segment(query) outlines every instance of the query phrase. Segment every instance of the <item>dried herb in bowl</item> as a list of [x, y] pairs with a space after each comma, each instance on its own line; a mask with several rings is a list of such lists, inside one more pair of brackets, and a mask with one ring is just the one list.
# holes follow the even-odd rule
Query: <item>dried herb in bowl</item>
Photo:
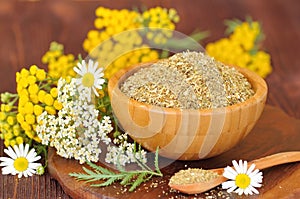
[[141, 69], [126, 79], [120, 87], [121, 91], [130, 97], [138, 101], [163, 107], [172, 108], [197, 109], [206, 109], [224, 107], [243, 102], [250, 98], [254, 93], [251, 85], [245, 77], [233, 67], [227, 66], [200, 52], [188, 52], [178, 53], [167, 59], [159, 61], [146, 68]]

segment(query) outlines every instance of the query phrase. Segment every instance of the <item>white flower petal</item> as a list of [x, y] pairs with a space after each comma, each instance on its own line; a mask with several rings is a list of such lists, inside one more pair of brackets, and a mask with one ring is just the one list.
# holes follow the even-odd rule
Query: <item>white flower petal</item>
[[252, 196], [252, 192], [256, 194], [259, 194], [259, 191], [253, 187], [251, 186], [249, 186], [250, 192], [251, 190], [251, 194]]
[[239, 166], [237, 161], [235, 160], [233, 160], [232, 163], [234, 167], [234, 168], [238, 173], [237, 169], [238, 171]]
[[0, 166], [6, 166], [13, 165], [14, 161], [13, 159], [6, 157], [0, 157], [0, 161], [4, 161], [0, 163]]
[[257, 174], [259, 177], [260, 173], [259, 175], [259, 171], [260, 170], [256, 169], [255, 170], [247, 175], [251, 178], [256, 176]]
[[230, 187], [232, 188], [227, 189], [227, 192], [230, 193], [234, 191], [237, 187], [234, 183], [234, 186]]
[[92, 87], [93, 92], [96, 96], [100, 96], [99, 95], [95, 87]]
[[39, 166], [43, 166], [39, 163], [31, 163], [28, 165], [29, 169], [35, 169], [39, 167]]
[[227, 189], [231, 187], [235, 186], [235, 181], [227, 181], [222, 183], [222, 187], [223, 189]]
[[247, 167], [248, 169], [247, 165], [248, 167], [247, 162], [248, 161], [244, 161], [243, 166], [242, 164], [243, 168], [242, 166], [243, 170], [243, 173], [246, 174], [247, 172]]
[[233, 179], [235, 179], [237, 174], [239, 174], [231, 167], [227, 166], [224, 170], [223, 176], [229, 179], [235, 180]]
[[73, 69], [78, 75], [83, 76], [83, 74], [81, 70], [77, 67], [74, 67]]
[[[19, 174], [18, 172], [18, 178], [21, 178], [23, 174], [21, 171]], [[25, 175], [25, 177], [26, 177], [26, 176]]]
[[244, 188], [244, 191], [243, 191], [245, 195], [252, 195], [252, 193], [249, 188], [248, 186], [245, 190]]
[[243, 161], [241, 160], [239, 160], [238, 167], [238, 169], [236, 169], [238, 173], [243, 173]]
[[10, 174], [14, 174], [15, 172], [13, 167], [11, 166], [5, 166], [7, 167], [3, 167], [2, 170], [2, 174], [5, 175]]
[[26, 157], [28, 153], [29, 149], [29, 144], [27, 144], [26, 143], [25, 148], [23, 152], [23, 157]]
[[263, 185], [255, 181], [251, 181], [251, 186], [256, 187], [261, 187]]
[[17, 155], [11, 147], [6, 148], [8, 149], [4, 149], [4, 152], [13, 159], [16, 159], [18, 156]]
[[93, 60], [92, 62], [91, 58], [88, 63], [88, 71], [94, 74], [95, 74], [97, 67], [96, 63], [94, 66]]
[[[18, 157], [22, 157], [20, 151], [19, 147], [16, 145], [13, 146], [15, 152], [17, 156]], [[21, 146], [21, 145], [20, 144], [20, 146]], [[23, 146], [23, 145], [22, 144], [22, 146]]]
[[242, 195], [244, 193], [244, 189], [238, 188], [236, 191], [235, 189], [235, 193], [238, 193], [238, 195]]
[[33, 159], [36, 155], [36, 153], [34, 149], [31, 149], [27, 155], [26, 158], [29, 160]]
[[246, 173], [248, 176], [251, 172], [252, 174], [253, 169], [254, 171], [255, 165], [256, 164], [251, 164], [251, 165], [248, 169]]
[[97, 78], [98, 79], [102, 78], [104, 75], [102, 71], [103, 71], [103, 68], [99, 68], [94, 72], [96, 73], [94, 73]]
[[[19, 152], [19, 156], [17, 153], [18, 157], [24, 157], [24, 145], [23, 144], [19, 144], [19, 149], [18, 147]], [[16, 147], [18, 146], [16, 145], [15, 145]]]

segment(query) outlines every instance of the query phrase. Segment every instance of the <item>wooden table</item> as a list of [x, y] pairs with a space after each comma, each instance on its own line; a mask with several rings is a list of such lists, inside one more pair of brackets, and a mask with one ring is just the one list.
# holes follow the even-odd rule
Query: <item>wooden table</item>
[[[47, 50], [51, 41], [55, 40], [65, 45], [65, 52], [69, 53], [86, 55], [81, 45], [88, 31], [93, 28], [94, 10], [99, 6], [111, 7], [119, 9], [145, 5], [149, 7], [157, 5], [177, 8], [182, 21], [177, 25], [177, 30], [187, 34], [191, 33], [194, 29], [209, 30], [211, 34], [209, 38], [205, 40], [204, 44], [222, 37], [224, 32], [223, 20], [235, 18], [243, 19], [247, 14], [262, 22], [266, 36], [264, 47], [272, 56], [273, 73], [266, 78], [269, 88], [267, 103], [287, 113], [287, 117], [300, 119], [300, 63], [299, 59], [300, 45], [300, 1], [296, 0], [262, 0], [219, 0], [211, 1], [199, 0], [195, 1], [169, 0], [156, 0], [140, 2], [136, 0], [92, 1], [44, 1], [18, 1], [14, 2], [6, 1], [0, 1], [0, 62], [1, 66], [0, 79], [0, 93], [6, 91], [15, 92], [15, 73], [23, 67], [29, 67], [32, 63], [45, 68], [41, 63], [41, 57]], [[0, 198], [70, 198], [63, 190], [59, 183], [47, 173], [45, 175], [19, 179], [14, 176], [0, 176]], [[293, 186], [293, 194], [286, 194], [287, 198], [300, 198], [300, 183], [298, 179], [292, 176], [299, 176], [300, 170], [300, 163], [282, 167], [279, 167], [288, 173], [293, 171], [293, 175], [287, 175], [285, 179], [276, 183], [277, 187]], [[3, 156], [4, 144], [0, 141], [0, 156]], [[273, 192], [277, 193], [275, 186]]]

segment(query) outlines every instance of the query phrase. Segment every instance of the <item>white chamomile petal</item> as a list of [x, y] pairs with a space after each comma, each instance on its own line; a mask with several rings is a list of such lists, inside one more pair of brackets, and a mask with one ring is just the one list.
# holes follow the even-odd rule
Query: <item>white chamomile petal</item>
[[0, 161], [4, 161], [0, 163], [0, 166], [7, 166], [12, 165], [14, 161], [10, 158], [6, 157], [0, 157]]
[[[29, 148], [29, 144], [27, 144], [26, 143], [25, 148], [23, 152], [23, 155], [21, 156], [26, 156], [28, 154]], [[19, 145], [22, 146], [24, 145]]]
[[253, 172], [253, 171], [255, 168], [255, 164], [251, 164], [251, 165], [248, 169], [246, 173], [248, 175]]
[[228, 188], [227, 191], [229, 193], [233, 192], [237, 187], [234, 182], [233, 186]]
[[229, 179], [230, 179], [234, 180], [235, 178], [238, 173], [231, 167], [227, 166], [224, 170], [223, 176]]
[[256, 193], [254, 194], [259, 194], [258, 190], [251, 186], [249, 188], [251, 192]]
[[34, 162], [40, 159], [42, 157], [38, 156], [37, 155], [34, 149], [31, 149], [27, 155], [26, 158], [30, 160], [32, 161], [30, 162]]
[[98, 91], [97, 93], [96, 88], [92, 87], [94, 88], [92, 88], [95, 95], [98, 96], [99, 96]]
[[29, 165], [29, 169], [35, 169], [40, 166], [43, 166], [39, 163], [30, 163]]
[[11, 147], [6, 148], [8, 149], [4, 149], [4, 152], [9, 156], [14, 159], [18, 158], [17, 157], [16, 153], [15, 153]]
[[98, 64], [98, 63], [97, 61], [94, 65], [92, 60], [89, 60], [88, 65], [89, 71], [94, 74], [95, 74]]
[[239, 159], [237, 172], [240, 173], [244, 173], [243, 168], [243, 162], [244, 161], [240, 160]]
[[256, 169], [254, 171], [248, 174], [250, 176], [248, 177], [253, 177], [261, 175], [259, 174], [259, 170], [257, 169]]
[[227, 189], [234, 186], [235, 185], [235, 181], [227, 181], [223, 183], [222, 182], [222, 187], [223, 189]]
[[80, 69], [81, 69], [83, 73], [86, 73], [87, 71], [86, 63], [85, 60], [83, 60], [81, 65], [79, 62]]
[[234, 167], [234, 169], [238, 174], [239, 172], [239, 166], [237, 161], [235, 160], [233, 160], [232, 163]]
[[[24, 154], [25, 150], [24, 152], [24, 146], [22, 143], [22, 145], [18, 145], [20, 146], [15, 148], [19, 150], [19, 157], [23, 157], [27, 154]], [[28, 144], [25, 145], [26, 146]], [[17, 146], [16, 144], [15, 146]], [[25, 147], [25, 148], [26, 148], [27, 147]]]
[[249, 187], [245, 189], [244, 188], [243, 193], [246, 195], [252, 195], [252, 193], [249, 188]]
[[243, 173], [247, 173], [247, 170], [248, 166], [247, 161], [244, 161], [244, 164], [242, 165], [243, 171]]
[[81, 70], [80, 71], [78, 67], [74, 67], [73, 70], [78, 74], [82, 76], [83, 74]]
[[20, 151], [18, 145], [14, 145], [13, 148], [15, 152], [15, 154], [18, 156], [16, 157], [20, 157], [21, 156]]

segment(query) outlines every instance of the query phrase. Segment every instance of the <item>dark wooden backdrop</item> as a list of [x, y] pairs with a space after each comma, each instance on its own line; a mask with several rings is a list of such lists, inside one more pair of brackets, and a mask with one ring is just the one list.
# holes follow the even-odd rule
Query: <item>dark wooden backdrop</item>
[[[145, 6], [150, 7], [158, 5], [169, 8], [173, 7], [178, 10], [181, 20], [177, 26], [177, 30], [187, 34], [197, 29], [210, 31], [210, 37], [204, 40], [204, 44], [222, 37], [225, 29], [223, 20], [235, 18], [244, 19], [246, 15], [250, 15], [254, 19], [262, 22], [266, 37], [263, 46], [272, 56], [273, 73], [266, 78], [269, 88], [267, 103], [283, 110], [292, 117], [300, 119], [300, 0], [294, 0], [213, 0], [209, 1], [203, 0], [151, 0], [147, 1], [129, 0], [74, 1], [11, 1], [0, 1], [0, 93], [6, 91], [15, 92], [15, 73], [23, 67], [28, 67], [32, 64], [36, 64], [41, 67], [46, 67], [41, 64], [41, 57], [47, 50], [51, 41], [57, 41], [64, 44], [65, 52], [86, 55], [82, 48], [82, 43], [88, 31], [93, 28], [94, 11], [99, 5], [111, 8], [128, 8]], [[0, 176], [0, 198], [70, 198], [64, 192], [59, 184], [46, 173], [45, 176], [19, 179], [14, 176]], [[3, 141], [0, 141], [0, 156], [3, 156]]]

